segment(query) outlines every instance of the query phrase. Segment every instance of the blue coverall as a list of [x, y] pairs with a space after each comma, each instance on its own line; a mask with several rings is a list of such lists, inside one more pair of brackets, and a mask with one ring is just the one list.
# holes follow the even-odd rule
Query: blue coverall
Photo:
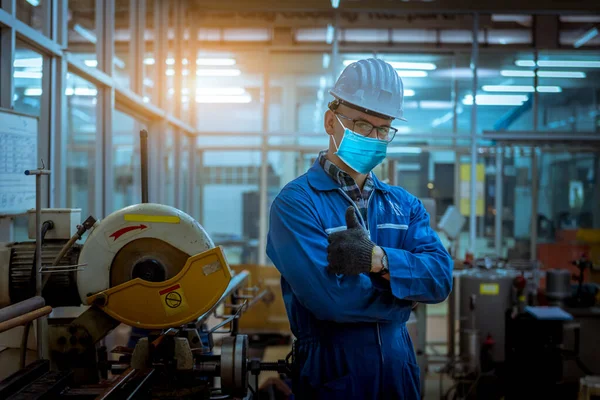
[[374, 190], [368, 202], [367, 218], [371, 240], [384, 249], [388, 256], [390, 281], [364, 274], [349, 276], [329, 274], [327, 269], [328, 234], [345, 229], [345, 209], [355, 204], [325, 172], [317, 161], [308, 172], [286, 185], [272, 203], [267, 246], [267, 254], [281, 274], [281, 287], [291, 328], [296, 340], [296, 358], [300, 377], [295, 388], [295, 399], [420, 399], [420, 374], [411, 340], [406, 327], [413, 301], [432, 304], [444, 301], [451, 290], [453, 261], [430, 226], [429, 217], [420, 201], [402, 188], [386, 185], [374, 177]]

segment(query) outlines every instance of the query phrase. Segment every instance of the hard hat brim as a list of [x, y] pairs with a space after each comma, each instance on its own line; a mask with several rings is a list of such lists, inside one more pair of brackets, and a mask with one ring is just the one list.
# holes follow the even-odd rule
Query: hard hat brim
[[337, 99], [341, 104], [349, 107], [356, 110], [379, 118], [390, 119], [397, 119], [401, 121], [408, 122], [402, 115], [390, 115], [386, 113], [382, 113], [375, 110], [365, 108], [348, 101], [341, 96], [332, 89], [328, 92]]

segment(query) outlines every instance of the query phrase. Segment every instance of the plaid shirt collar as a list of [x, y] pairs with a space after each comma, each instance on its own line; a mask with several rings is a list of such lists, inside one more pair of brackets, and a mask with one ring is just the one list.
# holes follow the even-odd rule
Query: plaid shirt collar
[[324, 170], [341, 188], [355, 203], [361, 212], [362, 215], [366, 222], [366, 218], [368, 200], [374, 189], [374, 182], [371, 173], [367, 176], [362, 192], [352, 177], [333, 163], [327, 159], [326, 155], [327, 151], [325, 150], [319, 153], [318, 160]]

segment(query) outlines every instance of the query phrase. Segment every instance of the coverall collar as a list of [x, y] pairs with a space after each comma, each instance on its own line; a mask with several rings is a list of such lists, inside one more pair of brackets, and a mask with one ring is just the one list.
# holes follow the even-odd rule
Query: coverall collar
[[[323, 169], [317, 158], [307, 173], [308, 181], [312, 188], [319, 191], [328, 191], [337, 190], [339, 187], [338, 183], [333, 180]], [[389, 192], [389, 186], [378, 179], [374, 173], [370, 174], [373, 178], [374, 188], [385, 193]]]

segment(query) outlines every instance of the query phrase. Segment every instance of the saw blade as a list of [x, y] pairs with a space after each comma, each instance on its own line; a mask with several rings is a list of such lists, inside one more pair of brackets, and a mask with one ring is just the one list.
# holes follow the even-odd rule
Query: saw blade
[[110, 286], [113, 287], [139, 277], [145, 281], [160, 282], [172, 278], [182, 270], [190, 256], [184, 252], [168, 243], [158, 239], [152, 238], [142, 238], [132, 241], [119, 250], [113, 260], [110, 270]]

